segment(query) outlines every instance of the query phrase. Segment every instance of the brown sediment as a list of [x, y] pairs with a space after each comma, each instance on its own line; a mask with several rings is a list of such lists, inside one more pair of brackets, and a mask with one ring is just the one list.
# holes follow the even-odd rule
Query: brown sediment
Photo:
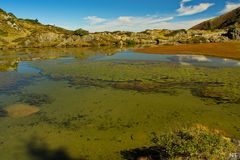
[[7, 112], [9, 117], [13, 117], [14, 118], [19, 117], [23, 117], [31, 115], [35, 113], [39, 112], [39, 108], [37, 108], [37, 107], [26, 104], [15, 104], [10, 106], [9, 106], [5, 108], [6, 112]]
[[140, 52], [156, 54], [188, 54], [201, 55], [212, 56], [228, 58], [235, 59], [240, 59], [240, 41], [231, 41], [233, 42], [215, 43], [193, 44], [179, 45], [174, 45], [164, 46], [145, 48], [136, 49], [133, 51]]

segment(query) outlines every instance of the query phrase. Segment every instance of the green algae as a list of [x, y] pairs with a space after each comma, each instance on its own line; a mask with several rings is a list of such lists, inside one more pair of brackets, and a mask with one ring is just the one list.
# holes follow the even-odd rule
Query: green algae
[[52, 103], [53, 100], [48, 95], [44, 94], [28, 93], [22, 93], [21, 92], [20, 97], [18, 101], [19, 103], [23, 103], [36, 106], [41, 106], [45, 104], [49, 104]]
[[191, 90], [193, 95], [204, 98], [214, 99], [218, 103], [240, 103], [240, 94], [239, 75], [240, 71], [238, 67], [212, 68], [203, 67], [185, 66], [170, 64], [153, 64], [134, 62], [136, 63], [126, 62], [87, 62], [85, 63], [72, 64], [66, 65], [56, 64], [50, 68], [43, 67], [51, 64], [41, 64], [40, 66], [36, 65], [45, 71], [46, 74], [55, 80], [67, 80], [71, 86], [94, 86], [103, 87], [110, 86], [117, 89], [123, 89], [147, 92], [163, 92], [171, 94], [176, 94], [176, 88], [187, 88]]
[[[54, 60], [30, 62], [30, 65], [41, 70], [40, 78], [35, 79], [30, 83], [21, 83], [20, 87], [14, 86], [27, 76], [14, 74], [11, 84], [6, 77], [1, 85], [17, 92], [8, 94], [0, 94], [1, 104], [0, 108], [20, 102], [40, 106], [40, 112], [29, 116], [16, 119], [3, 116], [0, 120], [0, 134], [0, 154], [2, 159], [13, 159], [17, 157], [22, 160], [32, 159], [32, 152], [42, 151], [51, 157], [58, 151], [70, 159], [78, 159], [76, 157], [83, 157], [83, 159], [122, 159], [120, 152], [126, 150], [148, 146], [152, 146], [153, 135], [159, 135], [171, 133], [171, 131], [199, 124], [222, 130], [230, 137], [240, 138], [239, 92], [240, 92], [239, 76], [240, 71], [239, 67], [213, 67], [185, 66], [172, 63], [115, 61], [99, 61], [83, 60], [70, 63]], [[34, 144], [39, 138], [44, 145]]]

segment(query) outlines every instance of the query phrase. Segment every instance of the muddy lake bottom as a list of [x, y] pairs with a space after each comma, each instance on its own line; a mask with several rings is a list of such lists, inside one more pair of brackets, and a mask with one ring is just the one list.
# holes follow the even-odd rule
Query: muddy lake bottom
[[[99, 159], [123, 159], [121, 151], [152, 145], [152, 138], [156, 135], [165, 134], [175, 130], [199, 124], [225, 132], [230, 137], [240, 139], [240, 61], [220, 58], [192, 55], [155, 55], [126, 51], [114, 53], [100, 53], [96, 51], [82, 51], [76, 54], [69, 50], [69, 53], [52, 59], [44, 58], [44, 59], [24, 61], [23, 54], [15, 53], [10, 56], [22, 59], [14, 69], [7, 70], [0, 72], [0, 159], [7, 160], [30, 160], [35, 158], [44, 159], [50, 159], [59, 154], [66, 159], [88, 159], [92, 160]], [[59, 51], [55, 51], [56, 56]], [[4, 57], [0, 60], [4, 61]]]

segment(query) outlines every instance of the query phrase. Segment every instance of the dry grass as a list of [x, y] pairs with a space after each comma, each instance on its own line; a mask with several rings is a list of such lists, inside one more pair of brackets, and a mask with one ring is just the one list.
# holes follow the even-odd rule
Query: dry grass
[[214, 56], [227, 58], [236, 59], [240, 59], [240, 41], [232, 41], [234, 42], [216, 43], [194, 44], [183, 45], [167, 46], [160, 46], [158, 47], [146, 48], [137, 49], [134, 51], [139, 52], [149, 53], [158, 54], [193, 54], [210, 56]]

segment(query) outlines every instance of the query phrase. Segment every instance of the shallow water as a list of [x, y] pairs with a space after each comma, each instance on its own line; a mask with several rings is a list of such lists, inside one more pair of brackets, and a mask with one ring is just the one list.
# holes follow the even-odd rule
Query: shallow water
[[[56, 50], [51, 51], [51, 56], [44, 56], [42, 52], [40, 57], [33, 53], [34, 61], [22, 52], [11, 53], [13, 59], [21, 59], [15, 69], [11, 66], [0, 73], [0, 159], [16, 159], [25, 160], [37, 158], [42, 159], [53, 159], [57, 155], [61, 155], [67, 159], [121, 159], [121, 151], [129, 149], [152, 145], [151, 139], [155, 135], [167, 133], [173, 130], [198, 124], [222, 130], [231, 137], [240, 138], [240, 61], [213, 57], [185, 55], [156, 55], [140, 53], [134, 53], [130, 51], [117, 52], [114, 50], [100, 51], [88, 49], [83, 51], [73, 50], [66, 50], [57, 56], [60, 51]], [[38, 107], [40, 111], [31, 115], [20, 117], [9, 117], [5, 112], [4, 108], [18, 104], [25, 104]]]

